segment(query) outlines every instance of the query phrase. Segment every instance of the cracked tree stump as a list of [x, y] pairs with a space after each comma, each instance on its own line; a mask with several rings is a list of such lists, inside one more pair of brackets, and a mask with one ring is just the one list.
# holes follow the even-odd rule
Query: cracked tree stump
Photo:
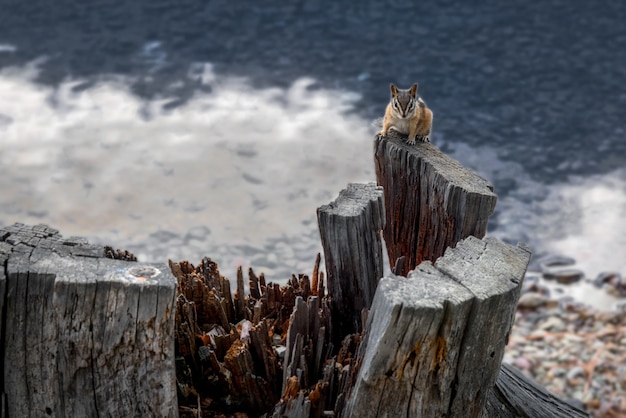
[[[177, 416], [177, 406], [174, 363], [174, 306], [176, 282], [167, 265], [138, 263], [106, 258], [103, 247], [87, 244], [83, 238], [62, 238], [57, 231], [43, 225], [31, 226], [17, 224], [0, 228], [0, 292], [2, 308], [1, 350], [3, 367], [2, 386], [2, 413], [9, 417], [28, 416]], [[124, 255], [113, 251], [110, 256]]]
[[386, 221], [383, 232], [391, 266], [395, 265], [398, 259], [405, 257], [401, 274], [405, 275], [424, 260], [434, 261], [443, 254], [447, 247], [454, 247], [458, 241], [469, 236], [484, 237], [489, 217], [493, 213], [497, 199], [491, 184], [473, 171], [462, 166], [430, 143], [406, 144], [404, 139], [392, 135], [374, 140], [374, 154], [377, 182], [384, 190]]
[[332, 299], [334, 342], [339, 344], [346, 335], [361, 331], [361, 309], [370, 307], [379, 281], [383, 274], [382, 239], [380, 233], [385, 221], [385, 212], [383, 204], [383, 190], [372, 183], [367, 184], [349, 184], [347, 188], [341, 191], [337, 199], [329, 204], [319, 207], [317, 212], [320, 234], [324, 253], [327, 276], [328, 292]]
[[524, 246], [513, 247], [491, 238], [480, 240], [473, 236], [459, 242], [456, 248], [448, 250], [434, 265], [428, 261], [421, 263], [407, 278], [398, 276], [385, 277], [380, 282], [368, 319], [364, 340], [359, 350], [355, 383], [347, 397], [343, 417], [449, 416], [480, 417], [490, 391], [497, 379], [507, 339], [511, 328], [523, 278], [530, 258], [530, 251]]

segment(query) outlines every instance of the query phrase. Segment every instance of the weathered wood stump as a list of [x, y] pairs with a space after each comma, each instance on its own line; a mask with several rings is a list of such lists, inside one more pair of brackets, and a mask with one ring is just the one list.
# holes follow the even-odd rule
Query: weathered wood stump
[[332, 298], [333, 316], [333, 328], [336, 332], [334, 340], [338, 343], [346, 335], [361, 331], [361, 310], [371, 306], [378, 282], [383, 274], [382, 239], [380, 233], [385, 221], [385, 212], [383, 204], [383, 190], [372, 183], [367, 184], [349, 184], [347, 188], [341, 191], [337, 199], [329, 204], [321, 206], [317, 211], [319, 229], [324, 252], [329, 294]]
[[522, 281], [530, 258], [530, 251], [524, 247], [513, 247], [494, 239], [481, 240], [470, 237], [446, 252], [434, 265], [427, 261], [423, 263], [407, 277], [385, 277], [380, 282], [368, 320], [366, 335], [360, 349], [360, 369], [344, 411], [344, 416], [356, 417], [369, 416], [393, 417], [398, 416], [446, 416], [481, 417], [488, 394], [497, 378], [507, 338], [511, 328]]
[[394, 135], [375, 139], [374, 154], [377, 182], [384, 190], [386, 221], [383, 231], [390, 263], [393, 267], [400, 257], [405, 256], [402, 276], [424, 260], [434, 261], [443, 254], [447, 247], [454, 247], [458, 241], [471, 235], [481, 238], [485, 235], [489, 216], [494, 212], [496, 196], [490, 183], [443, 153], [431, 143], [406, 144], [404, 139]]
[[177, 405], [174, 366], [174, 306], [176, 282], [166, 265], [137, 263], [105, 258], [105, 248], [88, 244], [82, 239], [61, 237], [57, 231], [42, 225], [30, 226], [17, 224], [0, 229], [0, 300], [3, 325], [0, 336], [3, 371], [3, 410], [9, 417], [30, 416], [64, 416], [73, 417], [104, 416], [177, 416]]

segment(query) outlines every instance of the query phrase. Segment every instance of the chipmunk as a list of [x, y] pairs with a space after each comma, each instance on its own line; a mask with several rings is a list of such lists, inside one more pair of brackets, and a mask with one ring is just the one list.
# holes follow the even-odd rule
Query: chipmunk
[[401, 133], [408, 134], [408, 143], [413, 145], [417, 139], [424, 142], [430, 142], [430, 136], [432, 125], [433, 114], [422, 99], [417, 93], [418, 83], [413, 84], [408, 90], [398, 89], [393, 83], [390, 85], [391, 93], [391, 99], [386, 109], [382, 129], [376, 136], [386, 136], [389, 129], [393, 129]]

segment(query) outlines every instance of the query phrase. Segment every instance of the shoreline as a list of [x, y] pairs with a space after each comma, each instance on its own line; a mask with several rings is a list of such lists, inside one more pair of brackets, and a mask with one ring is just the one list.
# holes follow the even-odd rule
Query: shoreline
[[[589, 413], [593, 417], [609, 418], [626, 415], [626, 297], [619, 297], [621, 275], [617, 273], [613, 276], [603, 275], [595, 280], [584, 278], [584, 274], [580, 274], [578, 280], [568, 283], [558, 282], [566, 276], [554, 275], [561, 268], [569, 268], [568, 259], [561, 257], [562, 265], [552, 265], [548, 279], [544, 277], [545, 271], [538, 271], [534, 265], [543, 260], [543, 266], [548, 267], [544, 259], [538, 259], [526, 274], [513, 325], [503, 361], [516, 367], [550, 391]], [[584, 303], [569, 295], [570, 291], [583, 286], [592, 287], [600, 295], [613, 302], [608, 310], [602, 310]], [[601, 277], [611, 277], [618, 280], [608, 280], [599, 287]], [[268, 281], [272, 280], [271, 275], [266, 275]], [[260, 273], [264, 270], [252, 267]]]
[[[602, 311], [566, 296], [550, 292], [545, 279], [539, 279], [534, 271], [530, 273], [531, 280], [525, 280], [510, 338], [503, 361], [516, 367], [552, 392], [587, 410], [594, 417], [609, 417], [626, 416], [626, 301], [623, 296], [612, 311]], [[601, 291], [607, 292], [620, 290], [609, 283]]]

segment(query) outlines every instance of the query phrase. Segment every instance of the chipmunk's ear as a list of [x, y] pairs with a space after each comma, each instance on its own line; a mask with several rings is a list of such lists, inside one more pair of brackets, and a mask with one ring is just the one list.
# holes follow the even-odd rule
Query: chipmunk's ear
[[418, 85], [419, 84], [415, 83], [410, 87], [409, 92], [412, 97], [416, 97], [418, 86]]
[[398, 92], [398, 88], [392, 83], [390, 85], [391, 96], [394, 97], [396, 96]]

